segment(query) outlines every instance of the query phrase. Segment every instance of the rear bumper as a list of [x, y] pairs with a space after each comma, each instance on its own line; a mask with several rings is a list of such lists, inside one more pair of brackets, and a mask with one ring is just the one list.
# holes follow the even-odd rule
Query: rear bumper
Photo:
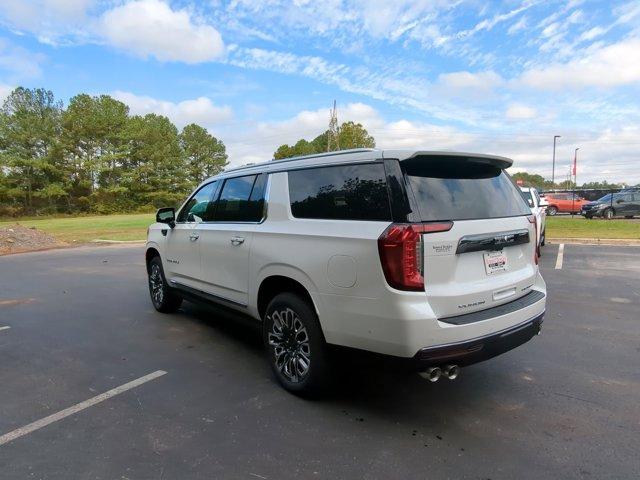
[[[347, 347], [403, 358], [412, 362], [418, 350], [434, 347], [461, 344], [476, 339], [488, 337], [504, 332], [541, 316], [545, 312], [546, 296], [540, 296], [535, 303], [520, 305], [520, 301], [511, 302], [507, 305], [489, 309], [484, 313], [479, 312], [468, 315], [439, 319], [424, 295], [417, 292], [405, 292], [389, 291], [387, 296], [376, 298], [319, 295], [314, 298], [314, 302], [317, 306], [320, 321], [327, 343]], [[546, 286], [538, 271], [532, 289], [546, 295]]]
[[511, 350], [527, 342], [534, 336], [540, 333], [544, 314], [544, 312], [534, 318], [504, 330], [477, 338], [461, 342], [424, 348], [418, 351], [413, 359], [415, 368], [420, 369], [432, 366], [450, 363], [462, 366], [466, 366], [486, 360]]

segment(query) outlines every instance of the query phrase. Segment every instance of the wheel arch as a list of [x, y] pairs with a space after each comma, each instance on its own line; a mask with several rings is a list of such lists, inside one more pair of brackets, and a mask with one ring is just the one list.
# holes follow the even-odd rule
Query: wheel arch
[[287, 292], [295, 293], [309, 303], [319, 317], [320, 317], [317, 303], [314, 299], [312, 293], [315, 289], [310, 288], [310, 282], [290, 271], [288, 272], [273, 272], [263, 277], [256, 292], [256, 299], [255, 303], [258, 317], [262, 319], [269, 303], [277, 294]]
[[149, 264], [152, 259], [157, 256], [161, 258], [160, 254], [157, 248], [153, 246], [150, 246], [146, 249], [145, 254], [145, 263], [147, 270], [148, 273], [149, 271]]

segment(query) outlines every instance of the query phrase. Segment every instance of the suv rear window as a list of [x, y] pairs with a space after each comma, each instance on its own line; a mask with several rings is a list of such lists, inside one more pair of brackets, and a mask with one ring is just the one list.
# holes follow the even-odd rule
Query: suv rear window
[[292, 214], [297, 218], [346, 220], [391, 221], [391, 215], [385, 177], [384, 165], [378, 164], [331, 166], [297, 170], [288, 172], [290, 201]]
[[519, 190], [505, 172], [497, 167], [468, 159], [459, 159], [445, 156], [439, 157], [418, 158], [407, 160], [401, 163], [405, 176], [417, 202], [421, 221], [452, 220], [465, 220], [530, 215], [530, 210]]

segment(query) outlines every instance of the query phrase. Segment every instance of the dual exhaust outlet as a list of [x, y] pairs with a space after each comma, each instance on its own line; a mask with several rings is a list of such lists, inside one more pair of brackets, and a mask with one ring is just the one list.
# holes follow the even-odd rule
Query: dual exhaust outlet
[[447, 365], [442, 367], [431, 367], [424, 371], [419, 372], [420, 376], [432, 382], [437, 382], [440, 378], [444, 376], [450, 380], [455, 380], [459, 376], [460, 372], [460, 367], [456, 365]]

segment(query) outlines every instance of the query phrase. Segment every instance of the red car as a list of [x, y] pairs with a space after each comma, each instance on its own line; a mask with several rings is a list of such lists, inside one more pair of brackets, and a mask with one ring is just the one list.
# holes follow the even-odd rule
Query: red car
[[569, 193], [548, 193], [544, 196], [548, 203], [548, 205], [546, 209], [548, 214], [552, 216], [559, 212], [562, 213], [580, 213], [583, 205], [589, 203], [589, 201], [575, 194]]

